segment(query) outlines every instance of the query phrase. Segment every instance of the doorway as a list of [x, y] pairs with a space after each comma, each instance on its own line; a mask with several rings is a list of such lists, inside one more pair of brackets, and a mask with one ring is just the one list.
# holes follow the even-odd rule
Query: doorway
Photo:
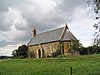
[[37, 58], [41, 58], [41, 50], [39, 48], [37, 51]]

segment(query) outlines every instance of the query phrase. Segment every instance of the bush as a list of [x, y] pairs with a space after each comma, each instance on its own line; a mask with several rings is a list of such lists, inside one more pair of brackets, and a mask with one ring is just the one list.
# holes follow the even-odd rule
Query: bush
[[58, 50], [54, 51], [52, 54], [51, 52], [51, 57], [55, 57], [59, 55], [61, 55], [61, 50]]
[[86, 48], [85, 47], [79, 48], [80, 55], [84, 55], [91, 54], [100, 54], [100, 47], [96, 46], [90, 46]]

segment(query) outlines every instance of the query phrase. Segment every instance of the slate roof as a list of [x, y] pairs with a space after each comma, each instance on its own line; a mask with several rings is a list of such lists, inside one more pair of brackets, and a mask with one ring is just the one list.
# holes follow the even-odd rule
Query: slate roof
[[[46, 43], [50, 42], [59, 41], [60, 39], [60, 37], [64, 29], [64, 27], [63, 27], [49, 31], [38, 34], [34, 37], [32, 38], [28, 44], [28, 47], [30, 45], [34, 45]], [[69, 31], [66, 30], [64, 37], [63, 36], [63, 41], [66, 40], [72, 40], [70, 39], [76, 40], [75, 36]]]
[[77, 40], [77, 39], [70, 31], [66, 31], [64, 36], [63, 39], [64, 41], [67, 40], [65, 41], [70, 40]]

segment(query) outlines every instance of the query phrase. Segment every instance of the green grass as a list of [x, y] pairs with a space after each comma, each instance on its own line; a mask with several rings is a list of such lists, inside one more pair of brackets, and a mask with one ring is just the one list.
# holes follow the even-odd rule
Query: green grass
[[100, 75], [100, 54], [96, 54], [98, 55], [77, 56], [60, 57], [55, 58], [51, 58], [37, 59], [10, 59], [0, 60], [0, 75], [69, 75], [69, 67], [72, 66], [73, 68], [73, 75]]

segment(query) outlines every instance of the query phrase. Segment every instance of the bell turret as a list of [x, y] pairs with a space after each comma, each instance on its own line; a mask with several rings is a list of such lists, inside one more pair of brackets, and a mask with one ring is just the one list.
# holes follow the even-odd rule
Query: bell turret
[[32, 37], [35, 37], [36, 35], [36, 31], [35, 26], [32, 31]]

